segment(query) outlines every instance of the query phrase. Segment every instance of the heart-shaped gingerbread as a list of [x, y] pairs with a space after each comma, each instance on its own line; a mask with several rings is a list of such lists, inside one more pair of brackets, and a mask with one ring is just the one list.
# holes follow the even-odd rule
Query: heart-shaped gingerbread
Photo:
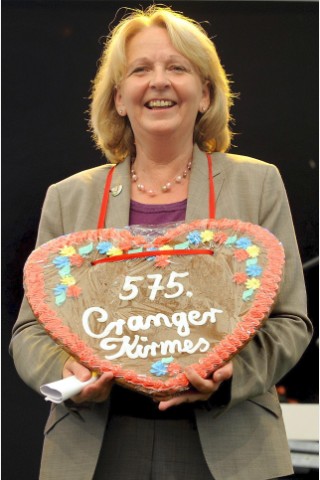
[[36, 316], [50, 336], [83, 364], [97, 372], [112, 371], [118, 383], [147, 394], [170, 394], [188, 389], [189, 383], [184, 373], [185, 367], [191, 365], [204, 378], [230, 359], [249, 341], [267, 318], [279, 289], [284, 261], [283, 248], [277, 239], [264, 228], [237, 220], [222, 219], [218, 220], [200, 220], [170, 228], [163, 234], [151, 240], [149, 235], [136, 235], [130, 228], [91, 230], [73, 233], [52, 240], [33, 251], [26, 264], [24, 274], [26, 295]]

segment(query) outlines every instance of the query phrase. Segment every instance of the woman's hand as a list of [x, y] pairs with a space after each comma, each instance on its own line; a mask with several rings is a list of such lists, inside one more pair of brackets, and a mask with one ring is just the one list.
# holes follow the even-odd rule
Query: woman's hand
[[[109, 397], [113, 383], [113, 372], [107, 372], [98, 377], [95, 382], [83, 388], [83, 390], [77, 395], [70, 399], [75, 403], [80, 404], [86, 402], [98, 402], [96, 403], [104, 402]], [[74, 375], [82, 382], [89, 380], [91, 378], [92, 372], [71, 357], [65, 363], [63, 371], [63, 378]]]
[[216, 370], [213, 374], [211, 378], [204, 379], [200, 376], [190, 367], [186, 368], [185, 373], [192, 386], [197, 390], [193, 390], [174, 397], [169, 397], [165, 399], [154, 397], [154, 401], [159, 401], [159, 410], [163, 411], [173, 406], [179, 405], [183, 403], [190, 403], [200, 401], [207, 401], [211, 396], [214, 393], [218, 390], [222, 382], [231, 378], [233, 374], [233, 366], [232, 362], [228, 362], [228, 363]]

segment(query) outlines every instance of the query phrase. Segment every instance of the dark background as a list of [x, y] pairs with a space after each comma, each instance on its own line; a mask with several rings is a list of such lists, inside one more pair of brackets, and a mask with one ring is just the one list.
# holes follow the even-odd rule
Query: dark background
[[[17, 315], [22, 295], [22, 267], [34, 244], [41, 207], [47, 186], [76, 172], [106, 162], [92, 143], [86, 121], [90, 87], [108, 28], [118, 9], [123, 6], [135, 7], [146, 6], [150, 2], [82, 1], [2, 1], [2, 217], [3, 225], [2, 260], [3, 309], [2, 322], [2, 374], [3, 478], [7, 480], [27, 479], [32, 480], [38, 477], [43, 428], [49, 407], [39, 395], [31, 391], [18, 377], [7, 352], [11, 329]], [[233, 109], [235, 138], [232, 152], [255, 157], [277, 165], [283, 177], [289, 197], [303, 264], [318, 256], [318, 4], [314, 2], [257, 2], [173, 1], [164, 3], [199, 21], [208, 21], [205, 27], [214, 40], [227, 72], [232, 75], [233, 91], [241, 93]], [[315, 265], [305, 269], [310, 316], [316, 328], [314, 339], [300, 362], [280, 383], [285, 386], [287, 399], [307, 403], [318, 401], [318, 266], [315, 260]]]

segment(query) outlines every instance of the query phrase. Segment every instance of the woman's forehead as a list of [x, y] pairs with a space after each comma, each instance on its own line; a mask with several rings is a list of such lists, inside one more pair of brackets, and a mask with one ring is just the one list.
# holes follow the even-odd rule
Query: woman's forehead
[[173, 44], [169, 34], [166, 28], [162, 26], [155, 25], [149, 27], [149, 26], [139, 30], [128, 38], [126, 45], [126, 50], [125, 54], [126, 58], [126, 63], [130, 64], [137, 61], [147, 61], [161, 59], [168, 61], [184, 61], [188, 63], [192, 66], [196, 67], [190, 59], [182, 52], [177, 49]]

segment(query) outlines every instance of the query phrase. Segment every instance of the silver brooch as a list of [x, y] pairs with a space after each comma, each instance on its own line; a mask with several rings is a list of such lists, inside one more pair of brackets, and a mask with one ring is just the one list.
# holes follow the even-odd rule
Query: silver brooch
[[113, 197], [114, 197], [118, 196], [121, 192], [123, 187], [121, 186], [123, 185], [118, 185], [116, 186], [111, 188], [111, 190], [110, 190]]

